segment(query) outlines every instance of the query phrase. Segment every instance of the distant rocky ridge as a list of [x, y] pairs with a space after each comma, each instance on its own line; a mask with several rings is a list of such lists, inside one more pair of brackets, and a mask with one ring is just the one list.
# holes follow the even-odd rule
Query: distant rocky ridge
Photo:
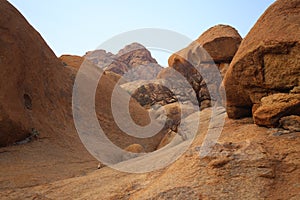
[[150, 80], [155, 78], [162, 68], [157, 62], [151, 55], [150, 51], [145, 48], [145, 47], [138, 43], [133, 43], [126, 46], [122, 49], [115, 55], [111, 53], [104, 50], [98, 50], [87, 52], [84, 57], [90, 61], [106, 71], [110, 71], [120, 75], [125, 79], [129, 81], [144, 80]]

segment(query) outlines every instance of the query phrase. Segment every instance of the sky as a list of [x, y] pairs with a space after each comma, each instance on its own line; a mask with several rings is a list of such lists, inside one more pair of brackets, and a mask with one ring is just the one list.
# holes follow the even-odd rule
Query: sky
[[[109, 0], [105, 1], [99, 0], [40, 0], [7, 0], [18, 9], [29, 22], [42, 36], [57, 56], [64, 54], [79, 55], [83, 55], [88, 51], [96, 49], [98, 46], [115, 36], [125, 32], [143, 28], [154, 28], [171, 30], [181, 34], [191, 39], [196, 39], [206, 30], [211, 27], [218, 24], [225, 24], [230, 25], [236, 28], [242, 37], [244, 37], [262, 14], [275, 0], [172, 0], [139, 0]], [[151, 50], [152, 55], [157, 59], [159, 63], [165, 65], [169, 53], [161, 52], [157, 50]]]

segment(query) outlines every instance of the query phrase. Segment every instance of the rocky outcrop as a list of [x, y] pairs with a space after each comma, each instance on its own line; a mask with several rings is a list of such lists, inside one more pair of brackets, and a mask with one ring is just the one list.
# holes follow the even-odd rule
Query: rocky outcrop
[[226, 25], [218, 25], [209, 29], [205, 32], [196, 40], [207, 52], [211, 57], [219, 69], [222, 76], [223, 79], [229, 67], [229, 65], [238, 49], [242, 39], [237, 30], [230, 26]]
[[[112, 63], [116, 58], [117, 57], [113, 54], [104, 50], [93, 50], [95, 51], [90, 51], [85, 54], [84, 57], [85, 58], [102, 69], [105, 70], [108, 66], [108, 65], [112, 64]], [[121, 69], [122, 71], [122, 66]], [[124, 67], [126, 67], [125, 65]]]
[[237, 30], [230, 26], [226, 25], [217, 25], [213, 27], [204, 32], [196, 41], [206, 50], [211, 57], [215, 63], [219, 64], [220, 63], [230, 63], [238, 49], [242, 39]]
[[[159, 70], [160, 72], [157, 76], [157, 80], [149, 82], [144, 81], [134, 82], [129, 83], [122, 86], [143, 106], [148, 108], [156, 103], [164, 105], [177, 101], [186, 102], [191, 102], [192, 104], [199, 105], [201, 110], [211, 106], [211, 101], [216, 102], [220, 97], [218, 90], [221, 81], [221, 77], [218, 68], [221, 70], [221, 75], [225, 74], [230, 62], [236, 51], [241, 41], [241, 37], [235, 29], [229, 26], [223, 25], [218, 25], [206, 31], [193, 43], [184, 49], [173, 55], [169, 58], [169, 68]], [[147, 66], [157, 62], [152, 58], [149, 52], [141, 45], [135, 43], [127, 46], [118, 53], [118, 60], [130, 66], [134, 70], [135, 65], [142, 65]], [[142, 82], [145, 84], [133, 92], [131, 88]], [[146, 68], [149, 74], [158, 74], [154, 72]], [[126, 75], [123, 77], [128, 80], [133, 80]], [[161, 85], [168, 82], [168, 88]], [[207, 54], [212, 54], [212, 58]], [[152, 78], [148, 76], [147, 80]], [[205, 78], [201, 77], [205, 74]], [[216, 62], [217, 65], [212, 64]], [[202, 45], [204, 49], [200, 47]]]
[[[250, 116], [254, 113], [254, 118], [257, 119], [258, 113], [262, 111], [257, 110], [263, 97], [277, 93], [288, 93], [300, 85], [300, 70], [299, 66], [300, 58], [300, 37], [299, 33], [300, 25], [300, 2], [297, 0], [278, 0], [273, 5], [268, 8], [248, 34], [241, 44], [239, 49], [234, 58], [228, 70], [223, 83], [225, 87], [227, 96], [227, 113], [230, 118], [240, 118]], [[271, 126], [276, 126], [278, 120], [276, 119]], [[281, 113], [280, 118], [289, 113]]]
[[148, 84], [143, 85], [136, 90], [132, 93], [132, 97], [136, 99], [142, 106], [146, 108], [150, 108], [150, 106], [157, 104], [164, 105], [178, 101], [177, 100], [177, 99], [171, 91], [167, 88], [159, 84], [152, 83], [148, 83]]
[[133, 43], [126, 46], [118, 52], [117, 56], [118, 60], [126, 64], [129, 68], [129, 69], [142, 65], [147, 65], [152, 63], [156, 63], [157, 65], [157, 62], [151, 55], [150, 51], [148, 50], [142, 45], [138, 43]]
[[193, 93], [193, 88], [185, 82], [178, 79], [156, 79], [158, 80], [142, 81], [135, 81], [120, 85], [122, 88], [129, 92], [133, 98], [134, 98], [143, 106], [148, 109], [152, 106], [156, 104], [165, 105], [179, 101], [185, 104], [189, 104], [198, 105], [198, 101]]
[[258, 125], [260, 125], [270, 127], [277, 127], [279, 124], [280, 117], [292, 115], [296, 115], [300, 113], [300, 94], [292, 94], [278, 93], [276, 94], [270, 95], [261, 99], [261, 104], [255, 111], [253, 115], [254, 122]]
[[[176, 96], [167, 88], [160, 84], [160, 81], [155, 80], [153, 81], [135, 81], [124, 84], [121, 85], [122, 88], [129, 92], [133, 98], [137, 100], [141, 105], [147, 109], [151, 108], [151, 106], [156, 105], [154, 104], [165, 105], [171, 103], [178, 101], [177, 100]], [[138, 85], [139, 87], [136, 86]]]
[[104, 50], [98, 50], [92, 51], [87, 53], [84, 57], [104, 70], [113, 72], [120, 75], [125, 79], [129, 81], [144, 80], [149, 80], [154, 79], [162, 68], [157, 62], [151, 55], [150, 51], [145, 48], [145, 47], [138, 43], [133, 43], [126, 46], [122, 49], [115, 55], [111, 53]]
[[93, 51], [87, 52], [85, 56], [83, 57], [85, 58], [102, 69], [104, 70], [113, 72], [117, 74], [122, 75], [126, 72], [128, 71], [128, 66], [124, 63], [118, 60], [116, 55], [113, 54], [104, 50], [97, 50]]
[[[134, 138], [123, 133], [113, 121], [111, 106], [111, 93], [114, 88], [118, 90], [119, 104], [117, 110], [122, 108], [127, 93], [106, 76], [101, 77], [95, 96], [95, 110], [100, 124], [111, 141], [132, 156], [124, 156], [117, 164], [112, 166], [100, 164], [93, 159], [82, 145], [73, 124], [71, 100], [74, 81], [77, 72], [76, 63], [64, 65], [55, 56], [39, 35], [6, 0], [0, 0], [0, 68], [3, 75], [0, 80], [0, 137], [16, 139], [16, 133], [10, 129], [31, 131], [32, 136], [38, 136], [38, 141], [20, 145], [0, 147], [0, 199], [139, 199], [143, 200], [156, 199], [300, 199], [299, 179], [300, 175], [300, 141], [299, 124], [299, 115], [290, 115], [298, 109], [299, 86], [284, 90], [282, 94], [270, 93], [259, 101], [252, 111], [259, 113], [266, 108], [266, 113], [286, 130], [256, 126], [250, 118], [235, 120], [228, 119], [223, 108], [217, 108], [215, 121], [211, 119], [213, 107], [192, 114], [183, 112], [176, 103], [165, 105], [167, 116], [176, 120], [180, 113], [187, 117], [183, 120], [182, 135], [173, 131], [144, 139]], [[148, 113], [133, 99], [129, 106], [132, 111], [131, 116], [136, 123], [143, 126], [149, 123]], [[135, 169], [137, 164], [150, 171], [146, 173], [125, 173], [109, 167], [121, 166]], [[93, 74], [100, 71], [99, 67], [90, 64], [84, 80], [89, 81]], [[277, 0], [274, 5], [282, 4], [289, 5], [294, 0]], [[151, 171], [155, 165], [161, 163], [166, 164], [163, 169]], [[217, 137], [213, 134], [219, 127], [223, 133]], [[288, 108], [283, 112], [290, 116], [278, 117], [283, 108]], [[186, 148], [181, 157], [174, 154]], [[225, 119], [224, 127], [217, 119]], [[203, 149], [208, 151], [206, 155], [201, 154]], [[88, 119], [86, 126], [92, 128]], [[196, 132], [195, 137], [191, 134], [192, 130]], [[149, 152], [159, 148], [155, 153]], [[113, 158], [111, 150], [108, 155]], [[199, 126], [194, 122], [200, 122]], [[207, 137], [214, 140], [206, 140]], [[168, 163], [174, 158], [174, 162]]]
[[[0, 83], [0, 146], [4, 146], [26, 138], [30, 136], [33, 128], [43, 134], [48, 131], [51, 135], [51, 126], [64, 126], [67, 114], [64, 109], [58, 109], [58, 105], [66, 103], [66, 98], [72, 98], [66, 93], [66, 89], [60, 86], [68, 83], [74, 78], [71, 73], [67, 73], [68, 69], [64, 67], [41, 37], [28, 23], [19, 12], [12, 7], [7, 1], [1, 0], [0, 5], [0, 63], [1, 74]], [[67, 80], [64, 84], [62, 80]]]
[[[66, 56], [62, 58], [68, 64], [65, 65], [59, 60], [41, 37], [28, 23], [19, 12], [15, 9], [5, 0], [0, 0], [0, 11], [1, 15], [0, 22], [0, 68], [2, 72], [0, 82], [0, 146], [5, 146], [32, 136], [38, 132], [40, 137], [52, 138], [53, 143], [64, 143], [65, 148], [73, 148], [74, 143], [77, 149], [84, 148], [79, 139], [74, 140], [77, 134], [74, 124], [72, 112], [72, 99], [74, 82], [79, 64], [82, 62], [82, 58], [74, 56]], [[114, 121], [111, 108], [111, 97], [113, 89], [117, 88], [120, 100], [118, 105], [120, 109], [125, 104], [124, 97], [129, 94], [120, 88], [116, 83], [107, 76], [102, 76], [99, 82], [95, 96], [95, 107], [97, 116], [103, 130], [108, 133], [107, 137], [122, 149], [131, 144], [140, 144], [144, 147], [146, 151], [154, 151], [164, 135], [163, 131], [154, 137], [143, 139], [135, 138], [122, 132]], [[132, 117], [138, 125], [146, 125], [149, 121], [148, 112], [139, 105], [136, 101], [132, 100], [130, 103]], [[89, 63], [84, 75], [86, 82], [89, 82], [95, 73], [101, 69]], [[69, 145], [64, 140], [75, 142]]]
[[[231, 60], [235, 54], [241, 41], [241, 37], [235, 29], [229, 26], [219, 25], [209, 29], [205, 32], [195, 41], [188, 46], [170, 57], [168, 61], [170, 68], [174, 69], [180, 73], [190, 84], [193, 88], [198, 100], [198, 103], [201, 109], [211, 106], [211, 102], [214, 103], [220, 100], [220, 96], [218, 93], [218, 89], [222, 79], [220, 72], [220, 70], [223, 76], [225, 74]], [[172, 78], [172, 73], [168, 73], [167, 69], [159, 74], [157, 78]]]

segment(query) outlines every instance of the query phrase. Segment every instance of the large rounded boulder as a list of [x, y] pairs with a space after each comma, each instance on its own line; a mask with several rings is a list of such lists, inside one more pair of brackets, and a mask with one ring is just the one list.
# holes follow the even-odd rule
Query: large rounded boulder
[[[0, 0], [0, 68], [1, 72], [0, 85], [0, 147], [10, 145], [16, 143], [23, 144], [28, 138], [39, 135], [40, 137], [49, 139], [51, 144], [58, 143], [68, 147], [78, 149], [84, 147], [80, 143], [74, 124], [72, 112], [72, 100], [74, 81], [79, 67], [84, 59], [76, 56], [64, 56], [59, 60], [40, 35], [12, 5], [7, 0]], [[111, 106], [112, 92], [115, 88], [118, 92], [119, 101], [116, 110], [120, 110], [125, 104], [125, 96], [129, 94], [120, 88], [109, 76], [105, 75], [100, 78], [95, 96], [95, 110], [99, 123], [109, 139], [116, 145], [122, 148], [134, 143], [142, 145], [146, 151], [154, 151], [166, 132], [162, 131], [152, 137], [146, 138], [138, 138], [130, 136], [122, 131], [114, 121]], [[148, 112], [139, 105], [135, 100], [129, 101], [131, 118], [139, 125], [144, 126], [148, 124], [150, 120]], [[89, 64], [83, 75], [84, 79], [84, 83], [89, 83], [101, 69], [95, 65]], [[73, 107], [84, 111], [85, 107], [78, 107], [74, 102]], [[86, 123], [87, 129], [90, 127], [90, 123]]]
[[238, 49], [242, 39], [237, 30], [234, 28], [228, 25], [217, 25], [213, 27], [212, 27], [206, 31], [196, 40], [208, 53], [211, 56], [215, 63], [219, 64], [220, 63], [230, 63]]
[[[277, 93], [290, 93], [295, 88], [299, 87], [300, 81], [300, 4], [300, 0], [277, 0], [274, 4], [270, 6], [260, 18], [242, 42], [228, 70], [223, 83], [227, 94], [227, 113], [230, 118], [240, 118], [254, 115], [257, 108], [259, 112], [255, 115], [256, 119], [261, 119], [261, 109], [258, 109], [261, 105], [261, 100], [263, 97]], [[286, 115], [284, 112], [277, 115], [282, 117]], [[262, 125], [270, 126], [270, 124], [259, 123]], [[278, 120], [271, 125], [278, 124]]]

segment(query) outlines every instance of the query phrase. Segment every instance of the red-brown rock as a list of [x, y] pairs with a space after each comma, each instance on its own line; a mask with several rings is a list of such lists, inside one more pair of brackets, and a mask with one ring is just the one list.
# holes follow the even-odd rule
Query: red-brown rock
[[278, 94], [270, 95], [261, 99], [261, 104], [258, 108], [254, 113], [253, 116], [254, 122], [258, 125], [260, 125], [270, 127], [275, 127], [279, 125], [279, 121], [283, 116], [296, 115], [300, 113], [300, 94], [294, 94], [276, 93]]
[[133, 43], [126, 46], [122, 49], [115, 55], [111, 53], [104, 50], [98, 50], [87, 52], [84, 57], [104, 70], [113, 72], [122, 76], [128, 81], [145, 80], [150, 80], [154, 79], [162, 68], [157, 62], [151, 55], [150, 51], [148, 50], [142, 45], [138, 43]]
[[242, 39], [237, 30], [230, 26], [226, 25], [217, 25], [205, 31], [196, 41], [208, 52], [208, 54], [211, 56], [215, 63], [230, 63], [238, 49]]
[[[227, 70], [229, 64], [236, 52], [242, 39], [235, 29], [226, 25], [217, 25], [204, 32], [199, 38], [188, 46], [170, 57], [168, 61], [170, 67], [176, 70], [183, 75], [192, 86], [197, 97], [200, 108], [203, 109], [208, 107], [220, 100], [220, 96], [218, 92], [218, 89], [221, 83], [222, 76], [224, 76]], [[160, 78], [168, 78], [172, 77], [172, 73], [166, 73], [166, 69], [157, 76]]]
[[[81, 147], [73, 121], [72, 110], [72, 95], [74, 82], [79, 64], [82, 60], [80, 57], [73, 57], [71, 60], [74, 66], [64, 66], [61, 60], [59, 60], [38, 33], [28, 23], [21, 14], [6, 1], [0, 0], [0, 53], [1, 57], [0, 64], [1, 73], [0, 86], [0, 146], [4, 146], [26, 138], [32, 134], [38, 132], [41, 137], [52, 138], [56, 143], [68, 138], [67, 140]], [[108, 137], [117, 145], [124, 148], [131, 144], [135, 143], [143, 145], [146, 151], [154, 151], [164, 134], [160, 133], [151, 138], [141, 139], [130, 136], [122, 132], [114, 122], [111, 109], [111, 95], [114, 88], [117, 87], [120, 97], [120, 106], [124, 105], [124, 101], [121, 95], [128, 95], [128, 93], [122, 89], [106, 76], [103, 76], [99, 82], [95, 97], [96, 103], [96, 112], [99, 120], [104, 131], [108, 133]], [[140, 125], [145, 125], [149, 123], [148, 112], [141, 107], [135, 100], [130, 101], [130, 111], [135, 122]], [[86, 75], [87, 80], [94, 74], [95, 70], [102, 70], [95, 66], [91, 65]]]
[[227, 95], [227, 110], [229, 118], [239, 118], [252, 115], [252, 107], [254, 112], [260, 103], [261, 98], [270, 94], [277, 93], [288, 93], [295, 87], [299, 86], [300, 82], [300, 69], [299, 65], [300, 59], [300, 36], [299, 32], [300, 28], [300, 4], [299, 0], [279, 0], [267, 9], [254, 26], [243, 41], [228, 70], [223, 83], [225, 87]]

